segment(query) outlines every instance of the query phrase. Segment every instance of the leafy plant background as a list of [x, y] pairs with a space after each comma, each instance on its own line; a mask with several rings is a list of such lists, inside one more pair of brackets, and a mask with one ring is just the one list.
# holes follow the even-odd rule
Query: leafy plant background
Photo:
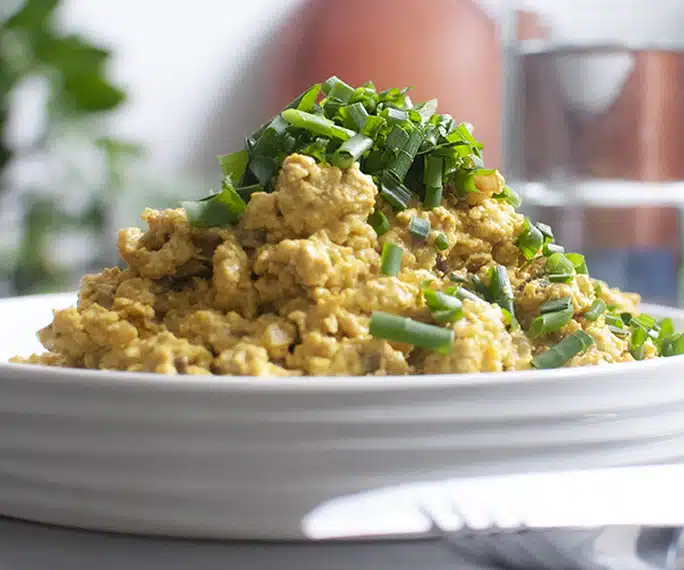
[[[23, 294], [62, 289], [72, 286], [76, 276], [86, 271], [115, 263], [116, 258], [109, 234], [111, 203], [124, 189], [126, 175], [131, 164], [141, 153], [139, 145], [109, 137], [103, 119], [125, 103], [127, 94], [107, 77], [107, 66], [112, 53], [79, 35], [61, 33], [56, 24], [56, 14], [60, 0], [23, 0], [8, 8], [0, 8], [0, 202], [3, 214], [7, 214], [9, 203], [19, 204], [14, 240], [8, 238], [0, 257], [0, 281], [4, 284], [5, 294]], [[37, 133], [25, 144], [13, 145], [6, 134], [21, 90], [40, 89], [43, 95], [42, 120]], [[9, 238], [12, 233], [7, 222], [0, 233]], [[80, 255], [71, 252], [81, 249]]]

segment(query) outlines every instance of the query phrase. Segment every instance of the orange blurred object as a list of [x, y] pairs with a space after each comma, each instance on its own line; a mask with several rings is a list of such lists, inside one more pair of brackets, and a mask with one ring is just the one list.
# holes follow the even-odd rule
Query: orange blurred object
[[440, 113], [449, 113], [458, 121], [466, 121], [475, 125], [475, 135], [485, 146], [486, 165], [496, 167], [500, 164], [501, 148], [501, 122], [502, 50], [497, 25], [474, 0], [309, 0], [283, 28], [277, 64], [278, 88], [269, 104], [268, 112], [275, 112], [308, 86], [334, 75], [355, 86], [371, 80], [379, 90], [391, 87], [416, 86], [410, 95], [415, 102], [438, 97]]

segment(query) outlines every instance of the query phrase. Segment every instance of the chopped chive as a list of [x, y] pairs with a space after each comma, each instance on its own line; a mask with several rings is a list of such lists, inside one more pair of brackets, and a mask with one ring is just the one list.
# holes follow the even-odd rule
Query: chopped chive
[[542, 247], [542, 252], [543, 256], [548, 257], [555, 253], [564, 253], [565, 251], [564, 247], [549, 242], [545, 242]]
[[507, 202], [516, 209], [522, 205], [522, 199], [519, 194], [509, 187], [508, 186], [504, 186], [503, 192], [493, 195], [493, 198], [499, 200], [503, 200]]
[[413, 112], [417, 113], [421, 123], [425, 123], [433, 116], [436, 111], [438, 102], [437, 99], [432, 99], [414, 107]]
[[473, 170], [459, 169], [454, 176], [454, 184], [460, 196], [464, 196], [470, 193], [480, 193], [475, 184], [475, 175]]
[[419, 130], [413, 129], [410, 134], [404, 145], [400, 148], [396, 149], [396, 155], [390, 162], [385, 173], [385, 175], [390, 177], [394, 182], [401, 183], [404, 179], [413, 162], [422, 141], [422, 136]]
[[276, 159], [263, 156], [253, 156], [250, 161], [249, 168], [250, 171], [261, 185], [265, 187], [269, 185], [277, 170], [278, 166]]
[[370, 138], [360, 134], [356, 134], [351, 138], [344, 142], [334, 153], [330, 161], [332, 165], [343, 169], [351, 167], [354, 162], [360, 159], [362, 155], [372, 147], [374, 141]]
[[409, 222], [409, 230], [413, 237], [421, 239], [426, 239], [429, 235], [431, 226], [430, 221], [420, 218], [414, 215]]
[[525, 218], [522, 230], [515, 243], [527, 260], [533, 259], [537, 254], [544, 242], [544, 236], [538, 228], [531, 224], [529, 218]]
[[575, 356], [585, 351], [595, 344], [593, 337], [584, 331], [580, 330], [575, 332], [533, 359], [531, 364], [538, 369], [544, 369], [557, 368], [564, 365]]
[[286, 109], [280, 114], [286, 122], [294, 127], [300, 128], [316, 134], [345, 141], [357, 134], [353, 131], [337, 125], [333, 121], [321, 116], [293, 109]]
[[571, 298], [567, 297], [566, 298], [556, 299], [548, 301], [544, 303], [540, 306], [540, 314], [550, 313], [558, 311], [563, 311], [572, 308]]
[[490, 268], [489, 272], [490, 282], [489, 288], [494, 302], [510, 313], [513, 318], [515, 317], [514, 300], [513, 292], [506, 268], [500, 265]]
[[412, 319], [374, 310], [371, 317], [369, 331], [372, 336], [394, 342], [404, 343], [445, 354], [451, 350], [455, 336], [453, 330], [423, 323]]
[[396, 210], [403, 210], [407, 208], [411, 197], [411, 193], [404, 185], [388, 186], [382, 183], [380, 193], [387, 202]]
[[661, 355], [667, 357], [676, 356], [684, 354], [684, 334], [680, 333], [676, 333], [669, 337], [664, 341], [662, 346]]
[[449, 248], [449, 244], [448, 240], [446, 236], [443, 232], [439, 232], [435, 239], [435, 247], [440, 251], [444, 251]]
[[548, 276], [548, 280], [553, 283], [568, 283], [572, 281], [575, 276], [575, 273], [559, 273], [557, 274], [552, 274]]
[[332, 76], [323, 83], [322, 88], [323, 92], [330, 98], [335, 98], [346, 103], [354, 94], [355, 90], [336, 76]]
[[494, 302], [493, 294], [490, 288], [491, 287], [487, 287], [480, 277], [474, 274], [471, 279], [474, 288], [476, 293], [489, 302]]
[[570, 260], [574, 267], [575, 272], [578, 274], [588, 274], [585, 258], [583, 255], [576, 253], [567, 253], [565, 255], [568, 260]]
[[381, 129], [386, 125], [386, 121], [383, 118], [376, 115], [370, 115], [366, 120], [360, 134], [376, 139]]
[[323, 113], [324, 117], [328, 119], [333, 120], [338, 116], [341, 109], [345, 106], [344, 102], [337, 99], [327, 98], [322, 101], [322, 105]]
[[627, 314], [631, 318], [627, 324], [629, 324], [643, 328], [645, 331], [649, 331], [656, 326], [656, 320], [651, 316], [646, 314], [642, 314], [638, 316], [633, 316], [628, 313]]
[[584, 318], [588, 320], [593, 321], [597, 320], [607, 309], [607, 305], [604, 301], [600, 299], [595, 299], [589, 309], [583, 314]]
[[221, 227], [235, 224], [247, 206], [231, 183], [227, 179], [223, 184], [222, 191], [198, 201], [186, 201], [181, 203], [190, 224], [195, 228]]
[[313, 109], [321, 89], [321, 84], [316, 84], [301, 94], [299, 98], [292, 102], [290, 107], [305, 112], [311, 112]]
[[368, 224], [372, 226], [376, 233], [378, 237], [379, 237], [386, 233], [391, 228], [391, 224], [389, 220], [385, 214], [381, 210], [376, 210], [369, 216], [368, 220]]
[[327, 95], [335, 84], [340, 81], [338, 77], [336, 76], [330, 76], [322, 85], [322, 91]]
[[455, 283], [464, 284], [466, 284], [470, 282], [467, 276], [463, 276], [456, 273], [456, 272], [452, 271], [449, 276], [450, 280]]
[[443, 186], [437, 187], [430, 187], [426, 189], [424, 202], [423, 202], [425, 209], [431, 209], [440, 206], [442, 202], [443, 194]]
[[423, 202], [425, 209], [431, 209], [440, 206], [442, 201], [443, 186], [442, 177], [444, 162], [442, 157], [427, 156], [425, 159], [424, 178], [424, 182], [426, 189], [425, 198]]
[[463, 301], [467, 300], [478, 303], [483, 303], [487, 301], [478, 296], [474, 293], [468, 290], [463, 287], [456, 287], [453, 294], [457, 297]]
[[407, 144], [410, 136], [406, 129], [399, 125], [395, 125], [387, 136], [386, 145], [387, 150], [395, 154]]
[[403, 253], [403, 248], [392, 242], [386, 242], [383, 246], [381, 257], [381, 266], [380, 270], [383, 275], [390, 276], [395, 276], [400, 272]]
[[550, 281], [555, 282], [568, 282], [574, 277], [575, 271], [574, 264], [562, 253], [557, 252], [549, 256], [546, 261], [546, 270]]
[[233, 183], [240, 184], [248, 165], [249, 159], [249, 152], [244, 148], [243, 150], [224, 155], [218, 157], [219, 164], [224, 176], [229, 176]]
[[655, 344], [658, 351], [658, 354], [662, 356], [665, 342], [675, 335], [675, 331], [674, 324], [671, 318], [659, 319], [657, 323], [657, 334], [655, 340]]
[[553, 242], [554, 238], [554, 234], [551, 227], [549, 225], [542, 223], [537, 223], [536, 226], [537, 228], [547, 240]]
[[326, 93], [328, 97], [328, 99], [338, 101], [344, 103], [348, 103], [349, 101], [355, 93], [355, 90], [350, 86], [341, 80], [337, 79], [330, 87]]
[[461, 302], [457, 297], [440, 291], [436, 291], [430, 287], [425, 287], [423, 290], [423, 295], [427, 306], [432, 310], [441, 310], [445, 309], [458, 308], [462, 306]]
[[401, 109], [397, 109], [392, 107], [387, 107], [384, 111], [384, 116], [389, 124], [397, 124], [395, 125], [406, 123], [409, 121], [409, 117], [407, 111]]
[[611, 314], [606, 314], [605, 319], [606, 324], [610, 326], [613, 326], [619, 328], [624, 328], [624, 323], [622, 319], [618, 316]]
[[635, 327], [632, 331], [630, 339], [630, 352], [635, 360], [643, 360], [645, 353], [645, 343], [648, 337], [647, 331], [640, 327]]
[[322, 137], [317, 137], [315, 140], [299, 151], [301, 153], [310, 156], [314, 158], [319, 162], [326, 162], [326, 157], [327, 149], [330, 142], [328, 138]]
[[557, 332], [572, 320], [573, 314], [572, 306], [564, 309], [551, 312], [544, 313], [537, 317], [533, 320], [528, 331], [528, 336], [533, 339], [553, 332]]
[[341, 108], [339, 112], [347, 127], [358, 132], [361, 132], [369, 116], [367, 111], [361, 102], [356, 102], [352, 104]]
[[252, 194], [259, 192], [264, 192], [264, 187], [259, 184], [252, 184], [252, 185], [240, 187], [237, 190], [238, 195], [246, 202], [248, 202]]
[[612, 333], [617, 336], [621, 338], [625, 338], [629, 333], [630, 332], [626, 329], [622, 327], [613, 325], [607, 325], [607, 329]]
[[670, 318], [663, 318], [657, 322], [661, 336], [666, 337], [673, 335], [675, 331], [673, 320]]

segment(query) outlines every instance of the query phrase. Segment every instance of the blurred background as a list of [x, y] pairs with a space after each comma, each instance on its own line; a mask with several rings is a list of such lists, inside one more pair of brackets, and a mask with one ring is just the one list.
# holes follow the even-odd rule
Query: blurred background
[[220, 178], [215, 156], [238, 148], [249, 133], [307, 86], [334, 74], [355, 85], [372, 79], [379, 88], [414, 85], [413, 101], [438, 96], [441, 110], [475, 126], [475, 135], [484, 142], [486, 165], [500, 168], [525, 199], [526, 212], [552, 225], [568, 248], [585, 252], [591, 273], [621, 287], [641, 292], [647, 301], [681, 305], [684, 289], [680, 284], [684, 179], [683, 38], [684, 4], [681, 0], [576, 0], [570, 3], [553, 0], [252, 0], [248, 2], [192, 1], [0, 0], [0, 297], [75, 288], [82, 274], [117, 262], [115, 238], [117, 228], [137, 223], [143, 206], [175, 206], [178, 200], [202, 196]]

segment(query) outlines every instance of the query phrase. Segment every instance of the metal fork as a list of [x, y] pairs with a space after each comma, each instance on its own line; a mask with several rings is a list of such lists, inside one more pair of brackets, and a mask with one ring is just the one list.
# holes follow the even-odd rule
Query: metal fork
[[[602, 565], [597, 564], [593, 557], [594, 551], [593, 545], [600, 531], [595, 530], [545, 529], [530, 529], [523, 526], [511, 527], [502, 527], [494, 523], [482, 528], [472, 528], [466, 523], [460, 531], [452, 532], [444, 529], [430, 512], [423, 510], [424, 515], [432, 522], [431, 534], [439, 538], [443, 546], [451, 550], [454, 554], [477, 567], [500, 570], [608, 570]], [[460, 512], [457, 505], [451, 505], [465, 522], [468, 518]]]
[[[468, 560], [473, 569], [510, 570], [678, 570], [677, 555], [683, 550], [684, 496], [679, 492], [684, 475], [684, 465], [609, 469], [604, 471], [537, 474], [422, 483], [387, 488], [334, 499], [324, 504], [305, 517], [303, 528], [305, 535], [313, 539], [368, 539], [373, 537], [420, 538], [437, 538], [442, 545], [451, 549], [461, 569], [463, 560]], [[596, 548], [595, 542], [606, 530], [641, 528], [635, 552], [619, 553], [611, 559]]]

